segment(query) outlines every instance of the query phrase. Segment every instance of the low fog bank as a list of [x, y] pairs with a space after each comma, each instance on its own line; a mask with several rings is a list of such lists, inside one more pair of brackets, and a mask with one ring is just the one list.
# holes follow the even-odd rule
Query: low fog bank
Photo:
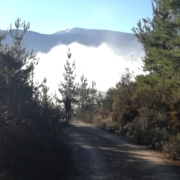
[[124, 73], [126, 68], [128, 68], [136, 74], [143, 73], [138, 69], [142, 66], [141, 58], [144, 54], [143, 50], [138, 50], [132, 48], [128, 51], [127, 49], [123, 51], [123, 50], [112, 49], [109, 45], [104, 43], [97, 47], [88, 47], [77, 43], [73, 43], [67, 46], [65, 45], [59, 45], [53, 48], [47, 53], [43, 53], [39, 52], [36, 56], [40, 58], [39, 64], [35, 67], [35, 80], [42, 81], [43, 78], [47, 77], [47, 84], [50, 88], [50, 92], [54, 92], [57, 91], [60, 81], [64, 81], [63, 74], [65, 72], [64, 67], [65, 62], [66, 64], [67, 53], [69, 47], [72, 54], [71, 61], [73, 62], [75, 59], [76, 67], [76, 81], [79, 81], [82, 74], [88, 79], [90, 85], [93, 79], [97, 84], [97, 89], [104, 92], [108, 90], [110, 87], [114, 87], [116, 83], [120, 80], [120, 76]]

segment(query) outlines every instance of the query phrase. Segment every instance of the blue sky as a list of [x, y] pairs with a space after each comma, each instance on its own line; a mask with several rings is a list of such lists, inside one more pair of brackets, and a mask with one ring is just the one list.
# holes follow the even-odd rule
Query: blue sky
[[23, 20], [31, 23], [31, 27], [30, 30], [46, 34], [51, 34], [58, 31], [63, 29], [77, 27], [93, 29], [102, 29], [118, 31], [125, 32], [131, 32], [132, 27], [136, 26], [138, 20], [149, 17], [150, 18], [152, 17], [152, 13], [151, 0], [3, 0], [1, 3], [1, 18], [0, 29], [4, 30], [8, 28], [11, 23], [12, 25], [17, 17], [21, 18]]

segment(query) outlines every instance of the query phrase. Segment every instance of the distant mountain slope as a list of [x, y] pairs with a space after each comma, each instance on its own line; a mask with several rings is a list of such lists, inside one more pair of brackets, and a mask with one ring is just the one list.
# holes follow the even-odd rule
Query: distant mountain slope
[[[140, 43], [139, 43], [134, 35], [135, 34], [104, 30], [85, 29], [81, 28], [71, 28], [73, 29], [68, 29], [60, 31], [50, 35], [48, 34], [41, 34], [36, 32], [30, 31], [28, 31], [25, 35], [23, 42], [24, 45], [29, 51], [33, 49], [35, 53], [40, 52], [44, 52], [44, 53], [48, 52], [51, 48], [59, 44], [63, 44], [68, 45], [74, 42], [85, 45], [86, 46], [92, 46], [96, 47], [103, 43], [107, 43], [108, 44], [113, 48], [120, 52], [123, 51], [134, 51], [134, 52], [138, 51], [142, 51], [142, 47]], [[11, 39], [9, 35], [4, 42], [9, 44], [11, 41]]]

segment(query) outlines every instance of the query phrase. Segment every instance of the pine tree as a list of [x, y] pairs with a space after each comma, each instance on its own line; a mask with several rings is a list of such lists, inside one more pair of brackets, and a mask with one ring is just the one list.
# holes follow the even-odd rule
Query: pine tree
[[77, 114], [79, 118], [86, 119], [91, 116], [92, 112], [93, 112], [101, 106], [102, 98], [100, 91], [99, 94], [96, 88], [96, 84], [93, 80], [92, 83], [91, 87], [90, 85], [89, 87], [87, 79], [82, 73], [82, 76], [80, 78], [80, 84], [78, 84], [77, 89], [77, 97], [78, 101], [77, 112], [79, 114]]
[[68, 59], [66, 60], [66, 64], [64, 65], [65, 73], [63, 74], [64, 78], [64, 82], [61, 82], [59, 86], [59, 91], [62, 97], [65, 98], [67, 96], [69, 96], [71, 98], [75, 98], [76, 94], [77, 96], [76, 90], [76, 86], [77, 86], [75, 82], [76, 75], [74, 73], [76, 67], [75, 64], [75, 60], [72, 64], [70, 61], [71, 61], [71, 56], [72, 54], [70, 52], [70, 48], [67, 53], [67, 57]]
[[[29, 86], [31, 80], [30, 77], [32, 70], [37, 59], [35, 55], [34, 56], [32, 51], [30, 54], [22, 47], [22, 40], [24, 35], [29, 28], [30, 24], [23, 22], [22, 24], [20, 19], [15, 20], [15, 25], [16, 29], [14, 31], [11, 27], [8, 32], [11, 36], [12, 37], [13, 45], [9, 46], [0, 42], [0, 64], [1, 68], [0, 73], [1, 79], [4, 79], [2, 85], [3, 83], [3, 87], [1, 86], [2, 89], [0, 89], [1, 93], [4, 97], [2, 104], [6, 105], [7, 110], [8, 108], [8, 113], [10, 117], [13, 113], [15, 115], [14, 116], [26, 114], [26, 112], [30, 110], [29, 106], [32, 102], [32, 100], [33, 92], [32, 87]], [[5, 33], [0, 39], [2, 39], [6, 38], [7, 33]], [[21, 34], [19, 30], [20, 28], [24, 28]]]
[[41, 103], [42, 107], [48, 107], [50, 104], [51, 100], [51, 96], [49, 95], [48, 94], [49, 89], [46, 84], [47, 80], [46, 79], [46, 77], [43, 82], [41, 94]]
[[77, 85], [77, 95], [78, 103], [77, 112], [78, 117], [82, 118], [85, 113], [85, 110], [87, 105], [88, 95], [89, 97], [90, 88], [88, 86], [88, 82], [86, 77], [85, 79], [85, 77], [82, 73], [82, 76], [80, 78], [80, 84]]
[[145, 53], [144, 62], [144, 70], [149, 71], [151, 75], [153, 75], [157, 78], [161, 78], [161, 83], [162, 85], [175, 87], [180, 85], [179, 73], [180, 71], [180, 63], [179, 59], [180, 53], [180, 14], [179, 7], [180, 9], [180, 4], [178, 0], [153, 0], [152, 6], [153, 8], [153, 20], [147, 19], [142, 19], [143, 23], [140, 20], [137, 25], [138, 27], [132, 29], [141, 44], [143, 45]]
[[[0, 166], [1, 176], [3, 173], [3, 179], [59, 179], [59, 177], [64, 177], [64, 179], [68, 179], [67, 175], [69, 174], [67, 170], [71, 165], [70, 152], [64, 135], [64, 131], [60, 125], [59, 120], [62, 116], [59, 108], [54, 105], [48, 95], [48, 88], [46, 87], [44, 82], [36, 87], [33, 81], [33, 70], [37, 59], [33, 52], [29, 53], [26, 50], [22, 45], [23, 36], [29, 27], [29, 23], [22, 22], [18, 18], [15, 23], [16, 30], [11, 29], [7, 32], [0, 34], [0, 111], [0, 158], [1, 156]], [[12, 38], [12, 45], [4, 44], [3, 40], [7, 37], [7, 33], [9, 33], [8, 38]], [[32, 172], [34, 168], [37, 170], [38, 174]], [[42, 94], [42, 99], [40, 98], [40, 94]], [[41, 152], [41, 156], [39, 156], [39, 152]], [[59, 171], [59, 167], [61, 167], [61, 171]], [[53, 161], [58, 158], [58, 161]]]
[[94, 81], [92, 81], [92, 84], [90, 88], [89, 97], [88, 101], [90, 108], [91, 106], [91, 111], [94, 111], [98, 109], [99, 107], [100, 109], [101, 103], [103, 98], [101, 92], [98, 91], [96, 87], [96, 82]]
[[88, 87], [87, 77], [86, 79], [85, 77], [82, 73], [82, 76], [80, 78], [80, 84], [77, 88], [78, 96], [78, 102], [79, 106], [83, 109], [85, 104], [87, 103], [88, 95], [89, 95], [89, 91], [90, 89]]

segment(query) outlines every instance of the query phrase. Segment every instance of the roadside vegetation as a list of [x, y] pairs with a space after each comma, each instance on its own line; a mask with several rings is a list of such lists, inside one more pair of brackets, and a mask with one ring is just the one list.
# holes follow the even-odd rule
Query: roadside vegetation
[[[23, 36], [29, 28], [29, 23], [22, 22], [19, 18], [15, 22], [15, 30], [10, 29], [7, 31], [0, 34], [0, 113], [0, 180], [18, 180], [54, 179], [52, 180], [61, 179], [68, 179], [69, 171], [72, 165], [71, 152], [63, 125], [59, 120], [62, 116], [62, 109], [48, 94], [48, 87], [46, 87], [46, 80], [40, 83], [35, 83], [33, 70], [38, 61], [36, 57], [33, 53], [27, 52], [25, 48], [23, 48], [22, 43]], [[10, 45], [3, 44], [3, 41], [7, 36], [12, 38], [12, 44]], [[19, 31], [20, 28], [24, 30]]]
[[[18, 19], [15, 22], [15, 29], [10, 28], [9, 30], [5, 31], [0, 34], [0, 115], [1, 113], [0, 122], [0, 180], [37, 180], [42, 179], [46, 180], [67, 179], [71, 178], [71, 171], [73, 167], [73, 162], [70, 143], [66, 131], [67, 123], [65, 120], [65, 115], [64, 104], [61, 103], [64, 98], [68, 95], [72, 100], [72, 112], [71, 116], [90, 121], [91, 113], [96, 110], [101, 96], [97, 91], [95, 82], [92, 82], [92, 86], [89, 86], [87, 80], [84, 75], [81, 76], [80, 83], [76, 82], [75, 68], [75, 61], [71, 63], [71, 57], [70, 48], [67, 54], [66, 64], [64, 66], [64, 81], [60, 81], [59, 88], [59, 94], [53, 95], [49, 93], [49, 89], [46, 85], [46, 78], [41, 82], [35, 82], [34, 77], [34, 70], [36, 65], [38, 65], [39, 60], [33, 52], [27, 52], [22, 43], [23, 38], [30, 25]], [[7, 38], [12, 38], [12, 44], [6, 44], [2, 41]]]
[[[75, 61], [71, 63], [71, 54], [68, 50], [66, 63], [64, 66], [64, 81], [60, 81], [59, 88], [60, 95], [50, 96], [46, 84], [46, 79], [40, 83], [34, 82], [34, 69], [39, 60], [32, 52], [28, 52], [23, 48], [22, 41], [24, 35], [29, 28], [29, 23], [21, 22], [20, 18], [15, 21], [15, 31], [11, 27], [8, 31], [0, 33], [0, 132], [0, 180], [35, 180], [43, 179], [47, 180], [52, 179], [68, 179], [73, 163], [71, 149], [66, 132], [64, 121], [59, 121], [65, 118], [63, 106], [60, 102], [68, 95], [73, 101], [72, 116], [87, 122], [93, 123], [100, 127], [135, 139], [138, 143], [147, 145], [163, 152], [173, 159], [180, 159], [180, 32], [180, 4], [179, 0], [153, 0], [153, 19], [143, 19], [137, 23], [137, 27], [132, 29], [141, 44], [144, 47], [145, 55], [143, 59], [143, 68], [146, 74], [134, 77], [133, 73], [127, 70], [122, 76], [120, 80], [115, 87], [108, 90], [105, 97], [96, 89], [96, 84], [94, 80], [90, 86], [87, 79], [83, 73], [78, 83], [76, 82], [75, 67]], [[8, 37], [12, 37], [12, 44], [3, 44], [3, 40]]]
[[113, 132], [115, 131], [123, 135], [125, 135], [135, 139], [139, 143], [150, 146], [167, 154], [169, 157], [179, 159], [180, 157], [180, 77], [180, 9], [180, 2], [177, 0], [154, 0], [152, 4], [153, 12], [153, 19], [143, 19], [137, 23], [137, 27], [132, 29], [144, 49], [145, 53], [143, 60], [144, 63], [143, 68], [147, 75], [139, 75], [134, 78], [132, 73], [127, 70], [115, 87], [108, 90], [102, 106], [96, 114], [94, 114], [94, 123], [101, 127]]
[[[75, 61], [72, 61], [71, 56], [72, 58], [72, 54], [70, 52], [70, 48], [67, 54], [67, 58], [66, 63], [64, 66], [64, 70], [65, 72], [63, 73], [64, 77], [64, 81], [60, 81], [59, 85], [59, 89], [60, 97], [64, 100], [68, 95], [72, 101], [72, 107], [71, 116], [77, 118], [86, 122], [88, 122], [92, 123], [92, 121], [93, 113], [97, 111], [101, 106], [103, 97], [101, 93], [97, 90], [95, 81], [92, 81], [90, 85], [87, 79], [84, 74], [82, 74], [78, 82], [76, 79], [76, 73], [75, 75], [76, 66]], [[57, 102], [61, 102], [59, 98], [57, 98]]]

